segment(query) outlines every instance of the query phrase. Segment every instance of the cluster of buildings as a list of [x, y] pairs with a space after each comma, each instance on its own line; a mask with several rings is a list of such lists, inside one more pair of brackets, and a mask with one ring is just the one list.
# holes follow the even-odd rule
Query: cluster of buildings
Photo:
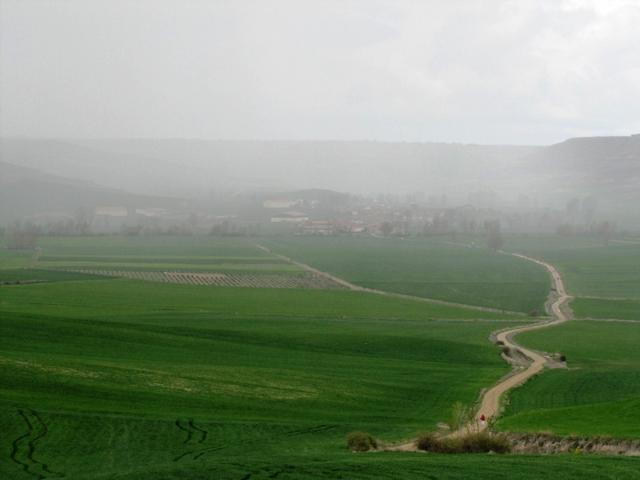
[[531, 232], [565, 233], [571, 231], [570, 215], [575, 209], [546, 209], [535, 206], [520, 205], [513, 208], [497, 207], [495, 199], [486, 195], [470, 197], [471, 202], [450, 206], [446, 196], [428, 197], [397, 197], [386, 195], [371, 197], [361, 197], [324, 190], [303, 190], [276, 194], [240, 194], [223, 196], [209, 203], [192, 202], [170, 206], [101, 205], [56, 217], [37, 218], [36, 223], [45, 226], [41, 233], [58, 235], [95, 233], [99, 234], [122, 233], [131, 235], [146, 234], [207, 234], [227, 236], [286, 234], [328, 236], [342, 234], [367, 234], [377, 236], [397, 236], [459, 233], [480, 233], [487, 231], [488, 225], [499, 222], [503, 231], [518, 233]]

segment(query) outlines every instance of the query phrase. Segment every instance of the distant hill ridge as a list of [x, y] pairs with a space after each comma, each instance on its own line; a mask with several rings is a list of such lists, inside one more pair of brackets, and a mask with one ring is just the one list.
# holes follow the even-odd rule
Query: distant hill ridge
[[44, 139], [0, 139], [0, 154], [3, 161], [24, 167], [36, 168], [58, 178], [39, 176], [37, 182], [47, 182], [79, 190], [79, 195], [116, 196], [128, 191], [139, 195], [186, 198], [234, 191], [279, 192], [312, 189], [357, 193], [415, 193], [446, 195], [452, 202], [464, 203], [469, 193], [480, 191], [494, 192], [501, 198], [513, 199], [523, 194], [534, 196], [539, 204], [562, 208], [570, 197], [596, 196], [605, 210], [615, 212], [627, 208], [631, 216], [636, 215], [628, 205], [640, 199], [640, 135], [573, 138], [547, 147], [533, 146], [468, 145], [464, 144], [355, 141], [220, 141], [177, 139], [50, 140]]
[[150, 207], [176, 207], [180, 201], [175, 199], [134, 194], [124, 191], [99, 185], [91, 182], [45, 173], [35, 169], [14, 165], [0, 160], [0, 221], [7, 221], [44, 212], [74, 213], [80, 206], [91, 209], [100, 206], [119, 206], [139, 208]]
[[356, 193], [378, 192], [387, 193], [430, 190], [447, 178], [459, 178], [463, 184], [470, 178], [491, 178], [495, 169], [503, 170], [517, 159], [540, 147], [514, 146], [492, 146], [434, 143], [411, 143], [319, 141], [219, 141], [173, 139], [151, 140], [139, 139], [93, 140], [54, 140], [4, 139], [0, 144], [2, 158], [12, 163], [41, 169], [50, 173], [83, 179], [140, 193], [184, 196], [209, 190], [249, 190], [282, 191], [317, 188]]
[[572, 138], [528, 155], [524, 160], [531, 172], [553, 176], [557, 186], [562, 182], [569, 185], [577, 192], [589, 192], [596, 196], [617, 197], [631, 195], [635, 197], [640, 194], [640, 135], [614, 137], [592, 137]]

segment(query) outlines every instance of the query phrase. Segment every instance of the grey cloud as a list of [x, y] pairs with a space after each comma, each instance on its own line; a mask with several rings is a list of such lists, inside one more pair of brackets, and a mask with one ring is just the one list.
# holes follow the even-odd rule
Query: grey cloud
[[2, 0], [0, 27], [0, 134], [4, 136], [65, 137], [187, 137], [212, 138], [431, 140], [488, 143], [551, 143], [574, 135], [629, 134], [640, 129], [640, 29], [640, 3], [631, 1], [520, 0], [516, 1], [212, 1], [56, 1]]

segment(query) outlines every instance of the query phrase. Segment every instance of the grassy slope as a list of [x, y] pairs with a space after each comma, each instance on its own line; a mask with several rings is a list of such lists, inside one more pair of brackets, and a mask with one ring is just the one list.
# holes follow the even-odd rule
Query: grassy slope
[[590, 321], [575, 321], [552, 329], [525, 333], [518, 338], [522, 343], [546, 351], [561, 351], [567, 355], [570, 369], [548, 371], [522, 388], [514, 391], [504, 417], [498, 424], [504, 429], [530, 431], [551, 430], [560, 434], [608, 435], [626, 437], [640, 437], [640, 344], [640, 324]]
[[4, 283], [23, 282], [51, 282], [77, 280], [104, 279], [106, 277], [74, 272], [44, 270], [25, 268], [18, 268], [14, 269], [0, 269], [0, 284]]
[[22, 251], [8, 250], [2, 242], [0, 236], [0, 269], [19, 268], [24, 268], [30, 265], [33, 255], [33, 251]]
[[640, 321], [640, 300], [628, 299], [623, 300], [619, 299], [613, 300], [609, 299], [577, 298], [572, 301], [571, 306], [575, 314], [579, 318], [597, 318], [614, 319], [635, 320]]
[[90, 275], [74, 274], [52, 271], [56, 269], [142, 271], [169, 271], [214, 272], [252, 274], [302, 274], [302, 269], [268, 254], [257, 248], [250, 240], [241, 238], [187, 237], [158, 236], [152, 237], [97, 236], [93, 237], [57, 237], [41, 238], [38, 243], [43, 253], [37, 256], [37, 265], [33, 260], [36, 256], [34, 251], [8, 251], [0, 242], [0, 283], [10, 281], [57, 281], [95, 278]]
[[[462, 317], [466, 311], [351, 292], [320, 292], [282, 291], [182, 287], [146, 290], [147, 283], [117, 281], [58, 283], [4, 288], [0, 308], [2, 335], [0, 381], [1, 472], [15, 480], [35, 478], [9, 459], [12, 441], [27, 433], [27, 426], [19, 410], [32, 422], [36, 436], [44, 422], [48, 434], [35, 441], [33, 459], [47, 464], [50, 472], [65, 473], [68, 478], [168, 479], [313, 478], [437, 478], [442, 479], [487, 478], [537, 478], [554, 474], [569, 478], [633, 478], [639, 463], [630, 459], [555, 457], [446, 457], [409, 454], [353, 455], [344, 450], [343, 437], [349, 431], [360, 427], [387, 438], [403, 438], [444, 418], [453, 400], [472, 401], [480, 387], [496, 378], [507, 369], [486, 341], [486, 333], [500, 325], [494, 322], [428, 321], [432, 317]], [[27, 465], [32, 473], [42, 469], [28, 459], [28, 445], [18, 442], [15, 458]], [[197, 429], [191, 437], [182, 429], [190, 418]]]
[[268, 242], [274, 251], [287, 255], [366, 287], [461, 303], [513, 310], [527, 313], [535, 309], [542, 310], [548, 291], [549, 281], [543, 268], [518, 259], [477, 248], [472, 249], [421, 238], [397, 239], [384, 239], [356, 237], [317, 238], [301, 237], [289, 237]]
[[[539, 478], [554, 475], [563, 478], [635, 478], [639, 464], [635, 459], [563, 457], [427, 456], [409, 454], [353, 455], [345, 451], [342, 440], [347, 432], [360, 427], [387, 438], [402, 438], [443, 419], [453, 400], [471, 401], [482, 387], [507, 370], [486, 340], [487, 333], [503, 323], [428, 320], [434, 318], [474, 318], [488, 314], [351, 292], [319, 292], [195, 287], [152, 284], [118, 280], [3, 287], [0, 291], [0, 328], [3, 341], [0, 347], [0, 438], [0, 474], [13, 479], [35, 478], [9, 459], [12, 441], [24, 435], [27, 426], [18, 409], [31, 421], [37, 436], [38, 425], [31, 408], [48, 427], [47, 435], [35, 441], [34, 460], [47, 462], [51, 471], [65, 472], [68, 478], [217, 478], [439, 478]], [[57, 255], [184, 255], [210, 255], [212, 247], [198, 244], [177, 246], [175, 241], [160, 238], [143, 252], [127, 238], [95, 247], [84, 239], [54, 240]], [[35, 473], [43, 470], [28, 459], [24, 441], [19, 442], [15, 457]], [[230, 243], [223, 255], [239, 257], [256, 255], [255, 250]], [[190, 437], [175, 424], [190, 419], [208, 435], [196, 432]]]
[[128, 256], [161, 258], [166, 257], [181, 257], [187, 254], [191, 257], [214, 257], [219, 258], [232, 257], [248, 257], [269, 258], [268, 253], [256, 248], [250, 240], [245, 238], [233, 238], [202, 236], [144, 236], [138, 237], [116, 236], [97, 236], [93, 237], [56, 237], [42, 238], [37, 242], [46, 255], [101, 256]]
[[[551, 352], [559, 351], [567, 355], [570, 369], [548, 371], [510, 394], [510, 403], [498, 427], [505, 429], [533, 431], [548, 430], [564, 434], [572, 433], [640, 437], [640, 374], [640, 351], [637, 347], [640, 337], [640, 324], [584, 321], [576, 321], [551, 329], [525, 333], [517, 338], [522, 344], [538, 349]], [[565, 278], [570, 294], [579, 296], [571, 304], [577, 317], [640, 319], [640, 301], [609, 298], [622, 296], [637, 297], [640, 293], [640, 272], [637, 267], [640, 256], [640, 246], [612, 243], [606, 247], [594, 239], [549, 237], [522, 237], [508, 239], [509, 250], [523, 252], [549, 261], [558, 267]], [[603, 298], [580, 298], [579, 295], [593, 295]]]
[[[11, 442], [25, 433], [26, 424], [20, 414], [37, 415], [48, 427], [48, 436], [37, 441], [37, 459], [73, 478], [117, 478], [145, 478], [150, 469], [194, 472], [226, 462], [229, 472], [265, 467], [297, 456], [301, 463], [319, 463], [309, 471], [342, 468], [353, 459], [343, 454], [343, 436], [349, 431], [361, 427], [383, 437], [400, 439], [444, 419], [453, 401], [473, 402], [481, 388], [508, 370], [486, 339], [490, 331], [506, 323], [497, 321], [429, 320], [433, 318], [472, 318], [487, 313], [354, 292], [209, 288], [115, 280], [0, 287], [0, 311], [0, 415], [3, 432], [1, 451], [11, 452]], [[174, 422], [192, 418], [209, 433], [202, 443], [185, 442], [186, 434]], [[20, 466], [7, 456], [0, 457], [0, 470], [19, 480]], [[191, 455], [175, 463], [173, 459], [193, 449], [206, 449], [198, 463]]]
[[101, 269], [140, 271], [201, 271], [259, 273], [300, 273], [301, 269], [274, 257], [259, 249], [247, 238], [230, 238], [195, 236], [191, 237], [158, 236], [144, 237], [104, 236], [97, 237], [43, 238], [39, 243], [44, 253], [39, 259], [38, 266], [44, 268]]
[[280, 318], [342, 318], [425, 320], [430, 318], [445, 319], [473, 319], [478, 318], [522, 320], [522, 317], [501, 313], [491, 313], [471, 309], [348, 291], [323, 291], [278, 289], [231, 288], [152, 283], [121, 279], [108, 279], [69, 284], [55, 283], [44, 285], [4, 286], [0, 306], [4, 311], [43, 313], [52, 316], [63, 315], [85, 318], [101, 318], [119, 314], [128, 314], [137, 322], [144, 322], [147, 315], [153, 320], [154, 315], [170, 313], [183, 314], [200, 313], [228, 318], [241, 317], [259, 318], [276, 316]]

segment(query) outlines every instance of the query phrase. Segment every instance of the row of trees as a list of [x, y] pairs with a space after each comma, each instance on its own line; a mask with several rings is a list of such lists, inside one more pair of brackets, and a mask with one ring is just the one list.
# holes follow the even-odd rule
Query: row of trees
[[32, 224], [19, 222], [15, 222], [10, 225], [4, 230], [4, 234], [6, 241], [7, 248], [14, 250], [32, 250], [36, 248], [38, 237], [39, 236], [37, 227]]
[[579, 236], [583, 236], [599, 238], [607, 244], [616, 233], [617, 227], [615, 223], [610, 221], [601, 221], [599, 222], [594, 222], [586, 226], [578, 226], [570, 224], [563, 224], [559, 226], [556, 231], [557, 235], [568, 237]]

